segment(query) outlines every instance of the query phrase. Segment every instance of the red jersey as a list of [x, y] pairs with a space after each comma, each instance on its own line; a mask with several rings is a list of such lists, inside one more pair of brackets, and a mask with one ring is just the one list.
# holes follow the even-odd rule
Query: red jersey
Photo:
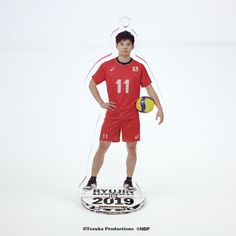
[[145, 87], [151, 84], [151, 80], [143, 64], [139, 63], [139, 62], [132, 59], [126, 63], [122, 63], [118, 61], [118, 57], [110, 60], [103, 63], [92, 77], [96, 84], [99, 84], [104, 81], [106, 82], [108, 97], [110, 102], [116, 102], [116, 107], [114, 111], [107, 111], [106, 118], [111, 119], [119, 119], [123, 120], [128, 119], [133, 119], [138, 117], [138, 112], [136, 108], [136, 101], [140, 96], [140, 87]]

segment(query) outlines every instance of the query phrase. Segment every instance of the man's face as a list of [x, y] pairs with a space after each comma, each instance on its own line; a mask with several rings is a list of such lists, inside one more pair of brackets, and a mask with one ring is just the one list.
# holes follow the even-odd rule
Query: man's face
[[130, 56], [130, 54], [132, 50], [134, 47], [134, 46], [129, 39], [123, 39], [125, 40], [121, 40], [116, 46], [117, 50], [118, 49], [120, 57], [121, 56]]

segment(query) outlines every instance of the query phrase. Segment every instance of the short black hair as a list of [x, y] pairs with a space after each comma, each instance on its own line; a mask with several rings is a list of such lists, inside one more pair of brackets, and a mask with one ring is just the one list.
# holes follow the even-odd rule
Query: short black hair
[[135, 40], [133, 35], [128, 31], [123, 31], [122, 33], [121, 31], [118, 35], [117, 33], [116, 40], [116, 44], [117, 44], [123, 40], [127, 40], [126, 39], [130, 40], [133, 45]]

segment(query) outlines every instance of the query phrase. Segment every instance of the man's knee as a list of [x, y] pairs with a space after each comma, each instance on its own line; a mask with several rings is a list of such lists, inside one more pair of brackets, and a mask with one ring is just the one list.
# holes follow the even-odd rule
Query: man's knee
[[127, 142], [127, 148], [128, 152], [131, 152], [136, 153], [136, 150], [137, 142]]
[[104, 141], [100, 141], [98, 152], [99, 151], [103, 153], [105, 153], [108, 149], [111, 143], [111, 142]]

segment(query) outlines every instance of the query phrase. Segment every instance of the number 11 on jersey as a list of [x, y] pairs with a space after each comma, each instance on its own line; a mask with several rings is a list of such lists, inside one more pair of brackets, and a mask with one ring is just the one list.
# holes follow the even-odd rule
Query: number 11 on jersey
[[[116, 81], [117, 87], [117, 93], [121, 93], [122, 89], [122, 81], [123, 80], [119, 79]], [[123, 83], [125, 87], [125, 93], [129, 93], [129, 88], [130, 80], [128, 79], [126, 79]]]

